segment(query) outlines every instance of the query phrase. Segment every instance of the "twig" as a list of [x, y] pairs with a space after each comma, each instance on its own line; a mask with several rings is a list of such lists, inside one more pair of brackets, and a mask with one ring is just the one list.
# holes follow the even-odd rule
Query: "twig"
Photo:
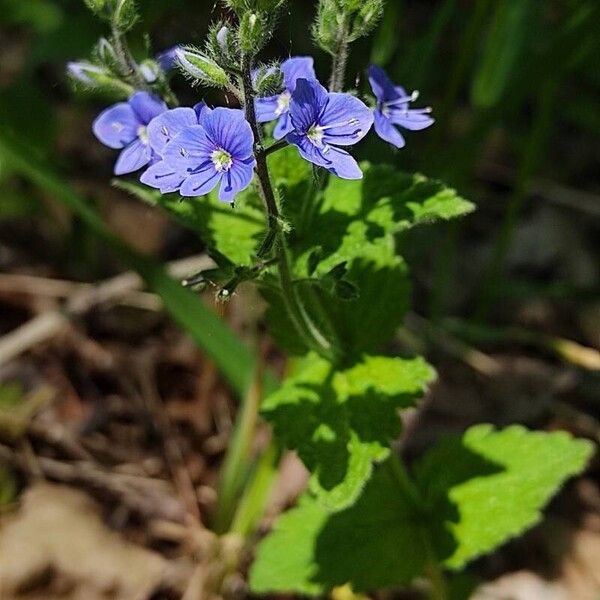
[[[40, 469], [42, 475], [48, 478], [62, 483], [77, 484], [87, 486], [100, 493], [106, 493], [116, 498], [134, 512], [146, 518], [173, 521], [181, 523], [185, 523], [185, 514], [180, 501], [165, 490], [156, 485], [157, 481], [149, 478], [135, 477], [103, 470], [88, 462], [63, 462], [52, 458], [36, 456], [36, 468]], [[27, 474], [37, 476], [28, 460], [8, 446], [0, 444], [0, 460], [7, 462]]]
[[187, 467], [177, 434], [170, 421], [156, 386], [154, 358], [150, 355], [146, 354], [138, 364], [138, 378], [143, 401], [152, 418], [152, 420], [160, 435], [163, 445], [164, 456], [175, 486], [188, 514], [198, 525], [202, 521], [199, 508], [200, 502], [191, 476]]
[[[143, 286], [142, 278], [131, 270], [96, 285], [82, 284], [68, 300], [62, 310], [51, 310], [38, 315], [26, 323], [0, 338], [0, 365], [8, 362], [23, 353], [57, 335], [69, 325], [69, 319], [85, 313], [94, 307], [103, 304], [117, 301]], [[206, 256], [202, 255], [175, 261], [167, 266], [169, 272], [173, 277], [181, 279], [190, 273], [213, 266], [212, 260]]]

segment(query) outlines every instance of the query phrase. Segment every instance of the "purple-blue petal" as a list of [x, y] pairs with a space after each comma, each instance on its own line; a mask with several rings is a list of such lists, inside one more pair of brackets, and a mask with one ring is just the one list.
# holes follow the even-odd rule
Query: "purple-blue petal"
[[118, 103], [104, 110], [95, 120], [92, 128], [95, 135], [103, 144], [111, 148], [118, 149], [123, 148], [137, 138], [138, 130], [141, 124], [138, 117], [129, 104], [125, 103]]
[[233, 201], [236, 195], [243, 190], [248, 187], [252, 180], [254, 175], [254, 164], [245, 164], [240, 162], [233, 165], [230, 170], [224, 173], [221, 182], [221, 186], [219, 192], [219, 200], [229, 203]]
[[177, 169], [163, 161], [158, 161], [141, 174], [140, 180], [143, 184], [159, 189], [163, 194], [177, 191], [185, 179], [185, 175], [181, 174]]
[[211, 155], [217, 148], [214, 142], [210, 140], [204, 128], [200, 124], [187, 128], [183, 131], [173, 140], [166, 145], [163, 152], [163, 158], [165, 162], [183, 171], [196, 169], [207, 161], [211, 161]]
[[389, 119], [382, 114], [381, 111], [377, 110], [374, 116], [374, 127], [376, 132], [379, 137], [396, 147], [401, 148], [405, 146], [405, 142], [404, 138]]
[[329, 161], [329, 166], [326, 167], [329, 171], [340, 178], [353, 180], [358, 179], [362, 179], [363, 174], [356, 160], [346, 151], [329, 145], [326, 157]]
[[222, 174], [216, 170], [212, 164], [210, 166], [196, 174], [189, 176], [184, 182], [179, 190], [181, 195], [186, 197], [190, 197], [206, 195], [216, 187], [221, 180]]
[[389, 117], [391, 122], [406, 129], [416, 131], [422, 130], [428, 127], [434, 123], [434, 120], [426, 109], [408, 109], [404, 110], [391, 108], [389, 109], [390, 115]]
[[211, 114], [207, 116], [203, 122], [208, 138], [214, 142], [216, 146], [230, 153], [233, 158], [244, 159], [249, 157], [253, 152], [254, 137], [250, 126], [246, 119], [243, 111], [238, 109], [232, 109], [219, 107], [214, 109]]
[[323, 139], [324, 143], [344, 146], [356, 144], [368, 133], [373, 123], [373, 115], [371, 110], [359, 99], [349, 94], [339, 93], [329, 93], [327, 105], [320, 117], [318, 124], [325, 128]]
[[139, 121], [146, 126], [153, 118], [166, 111], [168, 107], [165, 102], [158, 97], [150, 93], [141, 91], [142, 92], [137, 92], [131, 96], [128, 102], [138, 117]]
[[284, 78], [284, 84], [287, 90], [292, 93], [295, 91], [296, 85], [298, 79], [316, 80], [317, 79], [314, 67], [314, 59], [311, 57], [306, 57], [293, 57], [288, 59], [282, 63], [281, 68]]
[[289, 113], [286, 112], [281, 115], [273, 132], [273, 136], [275, 140], [279, 140], [283, 138], [294, 130]]
[[327, 91], [320, 83], [301, 78], [297, 81], [296, 88], [292, 96], [290, 104], [290, 113], [293, 125], [296, 130], [300, 132], [306, 132], [313, 125], [317, 123], [322, 110], [328, 102], [328, 95]]
[[402, 95], [394, 84], [389, 78], [383, 69], [376, 65], [371, 65], [368, 71], [369, 81], [374, 94], [379, 102], [385, 102], [393, 100], [402, 96]]
[[187, 128], [198, 124], [198, 119], [196, 113], [192, 108], [184, 107], [179, 107], [165, 112], [156, 117], [148, 124], [147, 133], [150, 145], [155, 152], [162, 156], [165, 146]]
[[296, 146], [302, 158], [318, 166], [328, 168], [332, 162], [324, 155], [324, 148], [315, 146], [308, 138], [306, 135], [294, 131], [286, 136], [286, 140], [291, 144]]
[[277, 114], [279, 94], [271, 97], [257, 98], [255, 101], [255, 106], [257, 121], [260, 123], [265, 123], [277, 119], [278, 115]]
[[141, 140], [136, 139], [123, 149], [120, 154], [115, 165], [114, 170], [114, 175], [122, 175], [134, 172], [145, 166], [151, 161], [152, 155], [152, 151], [148, 144], [144, 144]]

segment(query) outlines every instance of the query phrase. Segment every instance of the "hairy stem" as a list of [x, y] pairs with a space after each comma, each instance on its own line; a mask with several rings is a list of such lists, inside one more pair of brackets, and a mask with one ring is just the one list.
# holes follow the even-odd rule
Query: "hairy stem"
[[345, 18], [340, 25], [339, 28], [335, 51], [333, 55], [332, 70], [330, 78], [329, 87], [329, 92], [338, 92], [342, 91], [344, 84], [347, 62], [349, 53], [348, 28], [348, 24]]
[[128, 44], [124, 37], [123, 33], [117, 25], [113, 23], [112, 28], [112, 39], [116, 54], [118, 58], [122, 76], [138, 90], [148, 90], [149, 87], [141, 75], [136, 62], [131, 53]]
[[336, 354], [332, 345], [308, 313], [294, 283], [286, 241], [281, 221], [281, 216], [277, 203], [267, 164], [267, 154], [263, 146], [262, 133], [257, 120], [254, 101], [255, 97], [251, 74], [252, 66], [252, 57], [247, 55], [243, 57], [242, 79], [245, 113], [254, 135], [255, 143], [256, 172], [258, 177], [260, 193], [264, 203], [267, 214], [269, 232], [259, 251], [259, 257], [264, 258], [276, 245], [276, 255], [278, 260], [281, 289], [284, 302], [289, 316], [298, 334], [308, 347], [329, 360], [335, 360]]

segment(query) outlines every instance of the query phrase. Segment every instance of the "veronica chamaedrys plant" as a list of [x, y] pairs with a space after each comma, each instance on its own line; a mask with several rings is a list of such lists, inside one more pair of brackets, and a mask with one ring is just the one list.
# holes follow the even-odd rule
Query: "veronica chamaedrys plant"
[[[274, 442], [256, 464], [248, 459], [259, 405], [250, 399], [240, 408], [238, 425], [226, 457], [217, 510], [210, 521], [217, 534], [233, 534], [252, 540], [266, 505], [276, 459], [282, 449], [294, 450], [310, 472], [307, 489], [295, 508], [283, 514], [258, 547], [249, 580], [253, 593], [290, 592], [321, 596], [346, 583], [358, 592], [411, 583], [416, 578], [429, 577], [432, 598], [445, 598], [444, 570], [456, 570], [537, 522], [544, 505], [566, 479], [582, 469], [591, 453], [589, 444], [560, 433], [531, 432], [516, 426], [499, 431], [485, 424], [434, 446], [408, 470], [391, 447], [402, 431], [398, 410], [415, 406], [436, 374], [423, 358], [392, 356], [388, 344], [401, 324], [410, 299], [409, 269], [400, 251], [402, 238], [411, 227], [467, 215], [475, 207], [442, 183], [386, 165], [360, 164], [350, 152], [372, 130], [399, 149], [406, 143], [399, 129], [422, 130], [434, 123], [430, 109], [410, 108], [414, 99], [375, 65], [367, 71], [377, 106], [370, 110], [357, 93], [344, 93], [345, 65], [352, 42], [370, 31], [381, 15], [384, 0], [319, 0], [314, 30], [315, 42], [333, 56], [328, 89], [319, 83], [311, 56], [291, 57], [281, 63], [260, 64], [257, 56], [272, 35], [283, 0], [227, 0], [231, 21], [213, 24], [203, 46], [177, 45], [166, 59], [131, 56], [125, 34], [132, 17], [122, 27], [118, 0], [87, 0], [111, 25], [112, 34], [105, 59], [69, 69], [76, 78], [95, 81], [98, 71], [118, 78], [123, 101], [105, 110], [94, 123], [94, 132], [103, 143], [122, 151], [115, 168], [117, 174], [140, 172], [140, 181], [121, 184], [141, 198], [163, 208], [202, 237], [217, 266], [188, 278], [188, 283], [215, 286], [219, 300], [231, 298], [241, 284], [254, 282], [267, 302], [266, 324], [281, 350], [295, 356], [281, 387], [261, 400], [261, 415], [273, 428]], [[200, 92], [194, 107], [179, 107], [165, 73], [174, 63]], [[210, 86], [227, 93], [227, 102], [240, 105], [210, 108], [202, 100], [202, 90]], [[222, 589], [210, 589], [206, 597], [221, 594]], [[236, 568], [233, 558], [222, 568]], [[215, 586], [228, 578], [214, 577]], [[275, 128], [261, 126], [276, 120]]]

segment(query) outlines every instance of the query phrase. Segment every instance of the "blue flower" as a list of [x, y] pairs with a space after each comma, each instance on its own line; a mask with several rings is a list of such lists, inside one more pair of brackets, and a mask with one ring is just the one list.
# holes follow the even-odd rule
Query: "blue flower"
[[374, 125], [376, 133], [384, 140], [399, 148], [403, 148], [406, 142], [396, 126], [411, 130], [422, 130], [434, 123], [434, 119], [430, 116], [431, 108], [415, 109], [409, 108], [410, 103], [417, 99], [418, 93], [407, 95], [403, 87], [395, 85], [388, 77], [384, 70], [374, 64], [369, 69], [369, 81], [377, 100], [377, 104], [374, 114]]
[[103, 111], [95, 120], [93, 124], [93, 132], [102, 143], [111, 148], [122, 149], [114, 168], [115, 175], [121, 175], [137, 171], [157, 158], [149, 143], [147, 127], [153, 118], [167, 110], [167, 105], [159, 98], [146, 92], [135, 92], [127, 102], [118, 103]]
[[153, 119], [148, 126], [147, 132], [149, 143], [153, 151], [160, 159], [155, 162], [142, 174], [140, 181], [145, 184], [158, 189], [164, 194], [177, 191], [183, 182], [184, 178], [180, 173], [162, 160], [166, 146], [183, 132], [190, 127], [202, 124], [205, 117], [213, 111], [202, 101], [193, 108], [185, 107], [180, 107], [166, 111]]
[[[163, 150], [162, 161], [151, 167], [142, 177], [143, 183], [168, 191], [178, 190], [182, 196], [200, 196], [210, 193], [220, 182], [219, 199], [225, 202], [232, 202], [236, 195], [250, 184], [253, 177], [255, 162], [253, 151], [254, 138], [250, 126], [246, 120], [243, 111], [238, 109], [218, 108], [213, 110], [203, 107], [197, 117], [198, 124], [188, 124], [165, 145]], [[185, 118], [181, 112], [177, 118], [171, 120], [171, 128], [176, 121], [176, 128], [185, 119], [190, 123], [193, 118], [188, 108]], [[169, 137], [162, 131], [163, 137]]]
[[299, 79], [291, 99], [290, 108], [290, 117], [294, 130], [285, 137], [290, 144], [296, 145], [302, 157], [344, 179], [359, 179], [363, 176], [359, 166], [351, 155], [337, 146], [347, 146], [355, 144], [367, 134], [373, 123], [373, 114], [365, 104], [354, 96], [342, 93], [329, 93], [319, 82]]
[[289, 108], [291, 97], [296, 88], [297, 79], [317, 80], [314, 68], [314, 60], [310, 57], [293, 57], [283, 62], [281, 68], [284, 78], [285, 90], [279, 95], [256, 99], [255, 103], [258, 123], [263, 123], [278, 119], [273, 135], [276, 140], [282, 139], [293, 130], [289, 116]]

